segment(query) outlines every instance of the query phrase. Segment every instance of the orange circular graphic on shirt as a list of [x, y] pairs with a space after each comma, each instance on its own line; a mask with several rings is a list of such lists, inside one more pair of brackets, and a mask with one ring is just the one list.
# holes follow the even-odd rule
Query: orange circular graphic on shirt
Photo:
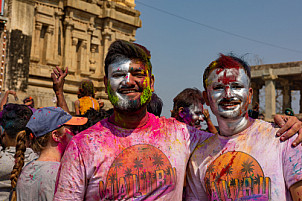
[[172, 167], [172, 166], [166, 155], [159, 149], [151, 145], [142, 144], [144, 145], [136, 145], [129, 147], [121, 152], [115, 159], [110, 168], [107, 175], [106, 182], [100, 181], [99, 186], [101, 199], [116, 200], [132, 199], [136, 200], [153, 200], [166, 194], [174, 190], [176, 185], [176, 169]]
[[221, 200], [225, 201], [238, 200], [259, 200], [263, 201], [270, 200], [271, 194], [271, 181], [269, 177], [265, 177], [264, 173], [261, 167], [257, 161], [251, 156], [243, 152], [237, 152], [228, 152], [221, 155], [212, 162], [207, 168], [206, 173], [204, 179], [206, 190], [210, 200]]

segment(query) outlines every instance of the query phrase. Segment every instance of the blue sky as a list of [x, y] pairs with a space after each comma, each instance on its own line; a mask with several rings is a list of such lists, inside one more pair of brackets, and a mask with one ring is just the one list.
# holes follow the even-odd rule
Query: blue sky
[[[238, 56], [246, 55], [246, 59], [250, 65], [256, 64], [260, 61], [264, 64], [297, 61], [302, 61], [302, 17], [301, 12], [302, 4], [302, 0], [292, 0], [288, 1], [282, 0], [255, 0], [251, 1], [233, 0], [222, 1], [212, 0], [136, 0], [136, 9], [141, 12], [142, 27], [137, 30], [136, 37], [136, 42], [145, 46], [151, 51], [151, 60], [155, 77], [155, 90], [162, 99], [164, 103], [163, 111], [162, 115], [169, 117], [173, 99], [179, 92], [188, 87], [195, 87], [201, 90], [203, 89], [202, 80], [202, 75], [205, 68], [209, 63], [217, 58], [219, 53], [228, 53], [232, 52]], [[243, 37], [262, 42], [264, 43], [259, 43], [241, 38]], [[298, 110], [297, 105], [294, 109]], [[233, 35], [239, 35], [239, 38]], [[273, 46], [279, 46], [279, 48]]]

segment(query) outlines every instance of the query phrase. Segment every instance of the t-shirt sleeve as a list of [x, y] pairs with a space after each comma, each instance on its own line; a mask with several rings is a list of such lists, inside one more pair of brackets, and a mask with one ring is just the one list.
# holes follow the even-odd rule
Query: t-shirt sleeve
[[60, 169], [58, 173], [56, 188], [55, 192], [54, 201], [71, 200], [73, 201], [84, 200], [86, 185], [86, 175], [85, 168], [81, 154], [76, 144], [73, 139], [69, 144], [62, 158], [61, 163]]
[[186, 181], [187, 181], [186, 186], [186, 199], [184, 200], [193, 201], [199, 200], [206, 201], [208, 200], [208, 197], [202, 185], [199, 168], [198, 164], [200, 164], [199, 159], [198, 161], [200, 152], [199, 152], [197, 148], [192, 155], [188, 164], [187, 170], [187, 174]]
[[287, 188], [289, 189], [291, 186], [297, 182], [302, 180], [302, 146], [298, 146], [294, 148], [291, 145], [294, 140], [297, 136], [294, 136], [288, 140], [283, 143], [286, 143], [283, 150], [283, 166], [284, 176]]

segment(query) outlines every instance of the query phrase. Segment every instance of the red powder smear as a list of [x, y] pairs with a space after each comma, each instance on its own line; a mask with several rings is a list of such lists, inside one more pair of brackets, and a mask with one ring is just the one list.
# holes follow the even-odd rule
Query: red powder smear
[[219, 77], [218, 82], [223, 82], [223, 84], [228, 84], [237, 80], [236, 78], [238, 77], [239, 72], [239, 68], [241, 67], [240, 63], [231, 58], [231, 57], [221, 54], [221, 56], [217, 62], [218, 62], [218, 68], [216, 72], [217, 75], [221, 73], [224, 69], [237, 69], [235, 70], [234, 70], [232, 75], [226, 75], [227, 72], [225, 71], [223, 76]]
[[228, 148], [224, 148], [221, 152], [220, 156], [221, 155], [223, 155], [227, 149]]
[[213, 173], [213, 178], [216, 178], [216, 173], [217, 172]]
[[227, 173], [227, 172], [233, 164], [235, 158], [237, 154], [236, 152], [233, 157], [232, 155], [232, 157], [230, 161], [226, 167], [221, 170], [219, 179], [217, 181], [218, 185], [220, 183], [221, 179], [220, 178]]
[[241, 67], [240, 63], [228, 56], [226, 56], [222, 54], [221, 55], [218, 61], [217, 61], [218, 63], [218, 67], [229, 68], [227, 69], [234, 68], [239, 69]]
[[[237, 78], [239, 74], [239, 71], [238, 70], [234, 70], [233, 73], [234, 74], [229, 75], [225, 74], [228, 72], [226, 71], [225, 71], [223, 76], [221, 76], [218, 78], [218, 82], [222, 82], [225, 85], [230, 84], [228, 83], [237, 81]], [[215, 72], [218, 74], [220, 74], [217, 72], [221, 70], [220, 69]]]

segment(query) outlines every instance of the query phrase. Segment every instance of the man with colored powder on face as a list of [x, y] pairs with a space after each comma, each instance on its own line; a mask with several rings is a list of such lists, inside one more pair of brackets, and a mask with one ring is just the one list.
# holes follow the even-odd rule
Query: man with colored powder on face
[[[159, 118], [147, 112], [147, 106], [153, 90], [154, 80], [149, 51], [141, 45], [119, 40], [112, 43], [108, 51], [105, 62], [105, 74], [104, 81], [109, 98], [114, 107], [114, 114], [75, 136], [69, 144], [63, 156], [54, 200], [134, 200], [138, 199], [155, 200], [181, 200], [186, 166], [192, 152], [198, 143], [207, 139], [210, 135], [178, 121], [173, 118], [167, 119], [163, 117]], [[62, 83], [66, 74], [59, 72], [57, 76]], [[60, 91], [63, 91], [63, 84], [60, 84]], [[60, 94], [59, 99], [65, 99]]]
[[[173, 109], [171, 112], [171, 117], [175, 118], [179, 121], [183, 122], [198, 129], [202, 129], [200, 123], [205, 120], [206, 120], [207, 126], [208, 126], [207, 131], [211, 133], [217, 133], [217, 131], [210, 118], [208, 113], [203, 109], [203, 105], [205, 102], [202, 96], [202, 95], [201, 91], [196, 88], [186, 88], [176, 96], [173, 100]], [[207, 114], [204, 117], [203, 114]]]
[[272, 139], [278, 130], [274, 125], [258, 119], [253, 119], [248, 117], [248, 106], [251, 102], [252, 92], [250, 85], [251, 78], [249, 66], [242, 60], [233, 56], [226, 56], [221, 54], [219, 58], [211, 63], [206, 69], [203, 76], [205, 90], [203, 93], [206, 103], [210, 106], [213, 113], [216, 117], [219, 125], [220, 132], [206, 140], [203, 144], [198, 145], [190, 160], [187, 173], [187, 188], [186, 192], [187, 200], [300, 200], [302, 195], [302, 146], [294, 148], [291, 145], [293, 138], [285, 142], [280, 142], [278, 138]]
[[105, 62], [105, 74], [104, 81], [109, 98], [114, 108], [114, 114], [75, 136], [69, 144], [63, 157], [54, 200], [152, 200], [181, 200], [186, 166], [190, 155], [198, 143], [208, 138], [211, 134], [196, 129], [178, 121], [173, 118], [157, 117], [147, 111], [147, 105], [151, 98], [154, 87], [154, 78], [150, 58], [150, 52], [144, 47], [134, 43], [119, 40], [112, 43], [108, 51]]

